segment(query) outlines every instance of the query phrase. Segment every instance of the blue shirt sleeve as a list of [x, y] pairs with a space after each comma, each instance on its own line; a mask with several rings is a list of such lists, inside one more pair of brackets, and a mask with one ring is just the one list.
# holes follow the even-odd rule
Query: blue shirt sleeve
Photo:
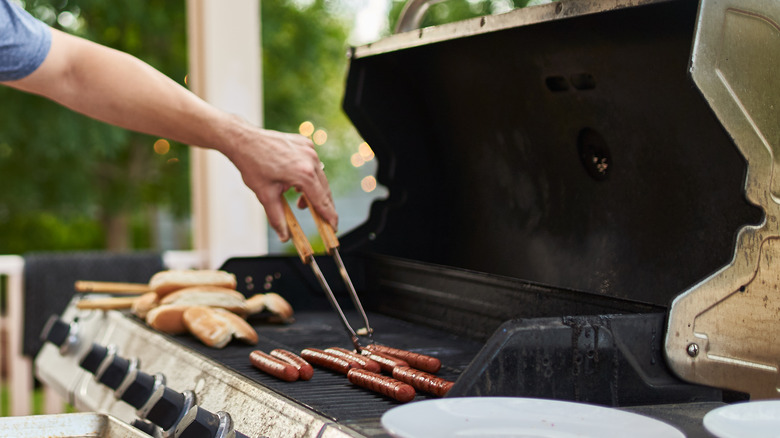
[[37, 69], [47, 56], [51, 45], [51, 31], [47, 25], [31, 16], [19, 6], [6, 0], [0, 0], [0, 81], [18, 80], [25, 77]]

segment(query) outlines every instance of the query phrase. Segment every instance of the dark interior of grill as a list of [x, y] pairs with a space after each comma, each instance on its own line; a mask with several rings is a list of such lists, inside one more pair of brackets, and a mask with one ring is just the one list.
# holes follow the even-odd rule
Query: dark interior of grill
[[[352, 59], [343, 107], [379, 159], [378, 182], [389, 188], [389, 198], [374, 204], [368, 221], [341, 240], [345, 250], [364, 251], [526, 280], [551, 286], [667, 306], [672, 298], [732, 260], [737, 229], [761, 222], [762, 210], [747, 203], [744, 194], [746, 163], [689, 78], [688, 67], [699, 2], [682, 0], [663, 2], [528, 25]], [[567, 2], [564, 8], [577, 8], [580, 2]]]

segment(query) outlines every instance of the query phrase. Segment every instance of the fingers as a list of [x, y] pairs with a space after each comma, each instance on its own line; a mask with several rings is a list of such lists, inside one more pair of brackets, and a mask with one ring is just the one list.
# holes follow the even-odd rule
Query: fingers
[[299, 198], [298, 203], [299, 208], [311, 207], [316, 211], [323, 220], [330, 224], [335, 233], [338, 228], [338, 216], [335, 209], [335, 205], [333, 199], [327, 180], [322, 169], [318, 168], [315, 180], [308, 190], [304, 187], [301, 188], [306, 197], [311, 205], [307, 205], [306, 201], [303, 197]]
[[290, 236], [285, 217], [283, 208], [280, 196], [273, 201], [267, 201], [264, 205], [269, 224], [277, 234], [281, 242], [285, 242], [289, 240]]

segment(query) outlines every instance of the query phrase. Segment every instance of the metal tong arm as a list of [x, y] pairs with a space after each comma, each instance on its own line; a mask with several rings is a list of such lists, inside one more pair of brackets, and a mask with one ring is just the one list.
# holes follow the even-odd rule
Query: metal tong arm
[[373, 330], [370, 325], [364, 309], [341, 257], [339, 251], [340, 244], [331, 225], [322, 218], [319, 213], [315, 210], [306, 196], [304, 194], [304, 199], [321, 236], [327, 253], [333, 257], [338, 267], [341, 276], [348, 289], [349, 294], [354, 306], [359, 312], [363, 320], [365, 328], [370, 339], [373, 339]]
[[286, 223], [287, 223], [293, 243], [303, 263], [310, 266], [314, 272], [315, 276], [326, 293], [326, 296], [334, 309], [337, 312], [355, 347], [358, 351], [362, 350], [356, 333], [350, 325], [314, 258], [314, 252], [308, 239], [299, 224], [286, 199], [282, 196], [282, 203], [284, 210]]

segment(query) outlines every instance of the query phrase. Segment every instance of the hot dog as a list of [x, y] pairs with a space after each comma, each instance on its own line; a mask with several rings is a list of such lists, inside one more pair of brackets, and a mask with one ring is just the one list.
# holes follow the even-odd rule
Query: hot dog
[[293, 365], [271, 356], [259, 350], [251, 351], [249, 358], [252, 365], [260, 370], [280, 379], [284, 381], [291, 382], [297, 380], [299, 377], [299, 372]]
[[315, 348], [308, 348], [301, 351], [301, 357], [310, 363], [314, 365], [320, 366], [346, 375], [350, 369], [355, 368], [353, 364], [357, 364], [354, 362], [351, 363], [339, 357]]
[[441, 363], [439, 359], [430, 356], [390, 347], [382, 345], [373, 344], [365, 346], [365, 349], [376, 353], [381, 353], [395, 357], [408, 363], [412, 367], [426, 372], [433, 373], [438, 372], [441, 367]]
[[379, 393], [400, 402], [407, 402], [413, 400], [416, 394], [413, 387], [398, 380], [362, 369], [357, 368], [348, 370], [347, 376], [350, 382], [357, 385]]
[[429, 373], [409, 367], [395, 367], [392, 373], [393, 377], [412, 386], [417, 390], [427, 392], [443, 398], [454, 384], [453, 382], [443, 379]]
[[325, 352], [344, 358], [345, 360], [357, 362], [360, 365], [354, 368], [362, 368], [368, 371], [379, 373], [381, 370], [379, 363], [369, 358], [353, 352], [343, 348], [336, 347], [326, 348]]
[[389, 373], [392, 373], [393, 368], [400, 366], [409, 366], [409, 364], [403, 360], [398, 358], [381, 353], [367, 350], [368, 349], [364, 349], [361, 354], [373, 360], [379, 364], [382, 371]]
[[300, 379], [305, 380], [310, 380], [313, 375], [313, 367], [301, 357], [289, 351], [282, 349], [275, 349], [270, 352], [270, 355], [287, 363], [295, 367], [299, 374]]

